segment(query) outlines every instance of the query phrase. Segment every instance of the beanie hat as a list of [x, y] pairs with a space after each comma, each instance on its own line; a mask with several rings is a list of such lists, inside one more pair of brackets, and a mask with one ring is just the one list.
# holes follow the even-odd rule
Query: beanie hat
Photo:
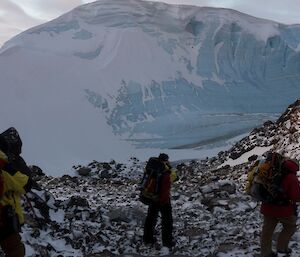
[[[22, 141], [17, 130], [14, 127], [10, 127], [10, 128], [0, 134], [0, 138], [1, 148], [6, 154], [12, 154], [17, 156], [21, 154], [22, 145]], [[3, 142], [4, 140], [5, 146], [5, 147], [2, 146]]]
[[168, 155], [164, 153], [160, 153], [159, 157], [158, 158], [163, 161], [168, 161], [169, 160], [169, 156]]
[[297, 172], [299, 170], [299, 166], [298, 163], [292, 160], [286, 160], [283, 164], [283, 169], [285, 169], [291, 172]]

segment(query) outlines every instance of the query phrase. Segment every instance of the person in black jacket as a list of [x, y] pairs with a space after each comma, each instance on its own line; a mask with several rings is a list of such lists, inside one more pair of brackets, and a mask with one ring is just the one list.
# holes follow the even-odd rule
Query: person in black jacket
[[25, 257], [25, 247], [21, 240], [19, 233], [22, 225], [24, 221], [24, 217], [21, 205], [20, 196], [31, 190], [32, 184], [32, 180], [30, 176], [30, 170], [23, 158], [19, 155], [21, 154], [22, 142], [20, 136], [15, 128], [10, 128], [1, 134], [0, 135], [0, 246], [6, 257]]
[[0, 134], [0, 149], [7, 155], [8, 159], [8, 164], [6, 168], [7, 171], [12, 174], [17, 171], [20, 171], [30, 177], [30, 170], [23, 158], [21, 157], [22, 149], [22, 141], [17, 130], [13, 127], [11, 127]]
[[154, 202], [149, 205], [144, 227], [143, 242], [146, 244], [153, 244], [156, 242], [156, 238], [154, 236], [154, 232], [158, 217], [159, 213], [161, 214], [162, 240], [163, 246], [170, 248], [175, 247], [175, 242], [172, 235], [173, 227], [173, 223], [171, 201], [171, 194], [170, 196], [171, 184], [178, 178], [174, 169], [172, 172], [172, 168], [169, 162], [169, 157], [166, 153], [161, 153], [158, 158], [156, 158], [159, 164], [157, 168], [162, 172], [159, 184], [160, 184], [158, 201]]

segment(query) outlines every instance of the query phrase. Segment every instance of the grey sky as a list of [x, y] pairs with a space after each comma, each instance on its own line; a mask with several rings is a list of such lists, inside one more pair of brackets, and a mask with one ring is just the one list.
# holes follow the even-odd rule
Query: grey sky
[[[0, 0], [0, 46], [6, 41], [15, 35], [29, 28], [48, 21], [57, 17], [74, 8], [79, 5], [90, 2], [94, 2], [91, 0]], [[162, 2], [177, 4], [188, 4], [192, 5], [205, 6], [229, 8], [237, 10], [257, 17], [269, 19], [287, 24], [297, 23], [300, 24], [300, 7], [299, 0], [218, 0], [162, 0]]]

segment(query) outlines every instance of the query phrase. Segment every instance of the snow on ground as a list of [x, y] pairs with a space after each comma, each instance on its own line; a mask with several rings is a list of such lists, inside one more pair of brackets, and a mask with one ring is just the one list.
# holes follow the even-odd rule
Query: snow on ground
[[[249, 163], [223, 168], [215, 168], [219, 165], [217, 160], [190, 161], [177, 166], [180, 180], [173, 185], [172, 194], [172, 200], [174, 224], [174, 237], [177, 243], [176, 247], [169, 252], [161, 247], [160, 219], [157, 228], [157, 234], [158, 244], [153, 247], [142, 244], [143, 224], [148, 208], [138, 200], [137, 186], [142, 174], [144, 164], [133, 158], [132, 164], [121, 165], [116, 163], [102, 164], [94, 162], [90, 165], [91, 171], [90, 177], [41, 177], [37, 182], [53, 196], [34, 191], [41, 199], [47, 199], [50, 206], [49, 214], [50, 222], [44, 219], [42, 228], [34, 228], [28, 223], [23, 229], [22, 236], [28, 250], [26, 257], [37, 257], [40, 251], [52, 257], [70, 257], [131, 256], [135, 257], [148, 256], [215, 257], [252, 257], [259, 254], [259, 237], [261, 226], [261, 217], [259, 211], [259, 205], [244, 193], [244, 188], [247, 170]], [[300, 234], [296, 234], [291, 243], [294, 251], [292, 257], [300, 256], [300, 245], [296, 242]], [[42, 213], [35, 202], [35, 210]], [[110, 165], [110, 172], [106, 172]]]
[[226, 165], [234, 166], [242, 164], [248, 162], [248, 158], [252, 156], [253, 155], [261, 156], [264, 153], [272, 149], [273, 145], [272, 146], [264, 147], [256, 147], [248, 152], [244, 153], [243, 155], [238, 158], [234, 160], [230, 158], [229, 158], [223, 163], [219, 166], [219, 168], [223, 167]]

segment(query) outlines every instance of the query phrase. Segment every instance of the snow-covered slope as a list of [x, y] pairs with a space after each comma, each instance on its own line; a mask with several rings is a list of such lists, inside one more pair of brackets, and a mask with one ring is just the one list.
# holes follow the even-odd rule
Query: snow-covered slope
[[[88, 160], [118, 158], [134, 155], [142, 158], [157, 151], [143, 148], [178, 148], [211, 145], [243, 133], [280, 112], [291, 102], [297, 98], [300, 91], [299, 80], [299, 58], [300, 26], [284, 26], [270, 21], [257, 19], [232, 10], [169, 5], [160, 3], [138, 1], [104, 0], [79, 7], [53, 21], [31, 29], [8, 41], [0, 51], [0, 80], [2, 92], [0, 97], [2, 122], [0, 128], [4, 130], [9, 126], [17, 126], [24, 141], [24, 155], [28, 161], [49, 168], [64, 168]], [[180, 157], [184, 158], [200, 156], [198, 152], [194, 151]]]
[[300, 100], [298, 99], [293, 104], [289, 105], [285, 112], [274, 122], [270, 121], [265, 122], [262, 126], [254, 129], [251, 133], [235, 144], [227, 151], [219, 153], [220, 161], [223, 162], [222, 166], [228, 165], [237, 165], [248, 161], [248, 157], [253, 157], [253, 155], [261, 156], [265, 152], [271, 150], [278, 152], [290, 158], [300, 161], [300, 120]]
[[[89, 166], [92, 170], [89, 177], [72, 177], [66, 176], [59, 178], [40, 176], [38, 183], [48, 191], [35, 191], [30, 196], [37, 217], [33, 217], [33, 211], [28, 209], [27, 223], [23, 228], [22, 236], [27, 250], [27, 257], [48, 256], [105, 257], [109, 256], [122, 257], [164, 256], [169, 257], [175, 256], [188, 257], [217, 256], [232, 257], [253, 256], [258, 253], [259, 217], [257, 203], [250, 201], [248, 196], [244, 195], [239, 178], [241, 174], [241, 169], [214, 170], [207, 162], [195, 162], [182, 165], [180, 169], [181, 179], [173, 186], [173, 196], [174, 238], [177, 244], [169, 255], [167, 249], [161, 246], [160, 226], [158, 221], [157, 234], [158, 244], [153, 247], [142, 244], [143, 224], [148, 207], [138, 201], [137, 182], [142, 174], [142, 165], [138, 162], [125, 165], [115, 164], [103, 164], [95, 162]], [[131, 171], [134, 176], [130, 177], [121, 175]], [[101, 175], [105, 170], [110, 172], [105, 177]], [[299, 253], [299, 246], [293, 248]], [[216, 176], [221, 180], [216, 182]]]

